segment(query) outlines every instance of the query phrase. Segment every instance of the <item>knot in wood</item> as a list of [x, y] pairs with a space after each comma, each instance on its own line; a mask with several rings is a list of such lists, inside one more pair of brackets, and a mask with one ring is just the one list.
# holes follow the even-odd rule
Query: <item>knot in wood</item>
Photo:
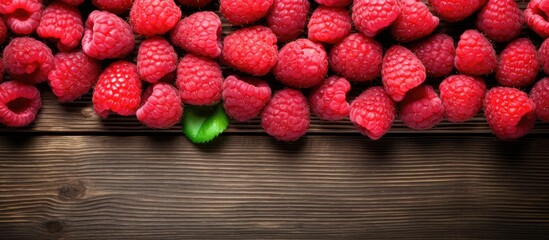
[[48, 232], [51, 233], [58, 233], [62, 231], [63, 231], [63, 225], [61, 221], [55, 220], [50, 221], [46, 222], [45, 226], [46, 226]]
[[63, 200], [70, 200], [79, 199], [83, 197], [85, 193], [86, 189], [84, 183], [80, 181], [75, 181], [77, 182], [69, 182], [64, 184], [59, 188], [58, 193], [58, 197]]

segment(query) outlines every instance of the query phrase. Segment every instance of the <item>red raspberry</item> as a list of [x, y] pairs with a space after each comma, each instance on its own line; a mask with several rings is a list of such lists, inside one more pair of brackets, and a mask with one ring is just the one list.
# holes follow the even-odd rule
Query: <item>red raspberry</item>
[[451, 122], [463, 122], [468, 120], [475, 116], [482, 108], [483, 101], [486, 90], [486, 86], [483, 80], [477, 77], [472, 77], [464, 75], [454, 75], [443, 80], [439, 87], [440, 91], [440, 96], [444, 109], [444, 117]]
[[409, 50], [399, 45], [395, 45], [388, 50], [383, 60], [382, 69], [382, 79], [385, 89], [394, 101], [401, 102], [408, 91], [422, 84], [426, 78], [426, 73], [425, 68], [419, 59]]
[[47, 80], [48, 73], [51, 71], [54, 66], [54, 58], [51, 50], [43, 43], [35, 39], [27, 37], [20, 37], [18, 38], [14, 38], [5, 48], [3, 53], [5, 69], [10, 76], [16, 80], [18, 80], [33, 84], [39, 83]]
[[374, 140], [378, 140], [389, 131], [396, 116], [396, 105], [391, 98], [383, 88], [383, 87], [378, 86], [367, 89], [354, 100], [351, 105], [350, 116], [350, 120], [359, 131], [362, 134]]
[[291, 89], [285, 89], [275, 93], [261, 114], [261, 125], [265, 132], [279, 140], [284, 141], [295, 141], [305, 135], [308, 130], [310, 123], [310, 116], [308, 103], [306, 98], [300, 91]]
[[221, 54], [222, 48], [221, 40], [222, 24], [218, 15], [210, 11], [204, 11], [195, 13], [181, 20], [171, 32], [171, 39], [173, 44], [182, 48], [186, 51], [195, 54], [213, 58], [217, 58]]
[[0, 84], [0, 123], [10, 127], [22, 127], [28, 125], [35, 120], [37, 114], [42, 105], [42, 103], [39, 90], [34, 86], [15, 81], [9, 81]]
[[73, 6], [58, 2], [55, 2], [51, 4], [43, 11], [40, 23], [36, 31], [41, 38], [46, 39], [55, 40], [57, 43], [57, 49], [64, 51], [68, 51], [78, 46], [82, 38], [84, 29], [82, 18], [77, 8]]
[[212, 1], [210, 0], [178, 0], [179, 2], [180, 3], [186, 6], [191, 7], [199, 8], [204, 7], [210, 3]]
[[520, 138], [530, 132], [534, 125], [536, 117], [535, 110], [536, 107], [534, 102], [530, 99], [526, 93], [514, 88], [502, 87], [495, 87], [488, 91], [484, 100], [484, 108], [487, 121], [492, 131], [499, 139], [508, 140]]
[[545, 77], [536, 83], [532, 89], [531, 88], [530, 97], [536, 106], [536, 112], [537, 118], [545, 122], [549, 122], [549, 77]]
[[410, 42], [422, 38], [431, 34], [437, 27], [439, 23], [439, 19], [431, 14], [427, 6], [423, 2], [416, 0], [401, 0], [400, 2], [401, 12], [394, 22], [391, 28], [391, 33], [394, 39], [400, 42]]
[[445, 34], [436, 34], [411, 46], [411, 50], [421, 61], [424, 65], [428, 76], [433, 77], [441, 77], [449, 75], [453, 71], [454, 65], [455, 53], [454, 40], [449, 36]]
[[274, 74], [277, 80], [288, 86], [298, 88], [309, 88], [320, 84], [325, 77], [328, 71], [328, 57], [322, 45], [314, 43], [307, 39], [300, 39], [286, 44], [280, 51], [278, 55], [278, 63], [274, 69]]
[[169, 128], [180, 122], [183, 112], [183, 105], [178, 90], [170, 84], [164, 83], [157, 83], [148, 87], [144, 93], [142, 99], [141, 106], [136, 113], [137, 119], [142, 123], [151, 128], [162, 129]]
[[549, 74], [549, 39], [545, 39], [538, 51], [538, 56], [539, 62], [541, 66], [543, 71], [547, 74]]
[[456, 49], [455, 68], [463, 74], [470, 75], [485, 75], [493, 73], [497, 66], [497, 56], [492, 44], [480, 33], [476, 30], [466, 30], [461, 36]]
[[182, 13], [180, 8], [175, 3], [173, 0], [135, 0], [130, 11], [130, 24], [134, 32], [137, 34], [149, 37], [156, 35], [161, 35], [166, 33], [172, 29], [178, 22], [181, 18]]
[[269, 100], [271, 96], [271, 90], [269, 86], [265, 81], [253, 78], [240, 78], [232, 75], [227, 77], [223, 85], [223, 90], [222, 95], [224, 108], [227, 114], [232, 118], [238, 121], [247, 121], [258, 116]]
[[307, 23], [307, 20], [310, 4], [308, 0], [275, 0], [272, 7], [266, 18], [267, 20], [267, 26], [272, 29], [273, 33], [278, 37], [279, 41], [283, 42], [287, 42], [295, 40], [302, 34]]
[[549, 6], [546, 2], [546, 0], [531, 0], [524, 12], [525, 18], [526, 23], [529, 27], [531, 29], [540, 36], [544, 38], [549, 37], [549, 21], [546, 19], [549, 14]]
[[123, 13], [127, 11], [132, 7], [133, 1], [134, 0], [92, 0], [92, 4], [98, 8], [100, 10], [108, 11], [115, 14], [119, 14]]
[[73, 6], [77, 6], [83, 3], [85, 1], [83, 0], [59, 0], [59, 1]]
[[344, 78], [336, 76], [332, 76], [324, 80], [322, 84], [312, 90], [309, 97], [310, 106], [313, 113], [323, 120], [334, 121], [341, 120], [349, 116], [350, 106], [346, 99], [346, 95], [351, 89], [350, 83]]
[[347, 79], [356, 82], [364, 82], [373, 80], [381, 75], [381, 66], [383, 58], [383, 50], [381, 44], [374, 39], [369, 37], [367, 37], [360, 33], [354, 33], [344, 39], [333, 47], [330, 53], [330, 65], [333, 70]]
[[330, 7], [344, 7], [349, 5], [354, 1], [352, 0], [316, 0], [314, 1], [322, 5]]
[[198, 105], [211, 105], [219, 101], [221, 97], [223, 80], [222, 71], [218, 63], [208, 58], [198, 56], [191, 54], [186, 54], [180, 61], [177, 67], [177, 76], [176, 83], [182, 99], [185, 104]]
[[0, 14], [2, 14], [7, 25], [11, 30], [14, 34], [21, 35], [28, 35], [34, 32], [38, 26], [41, 18], [41, 11], [42, 5], [40, 0], [0, 0]]
[[102, 118], [107, 118], [110, 111], [123, 116], [129, 116], [134, 115], [140, 106], [142, 89], [141, 90], [142, 85], [138, 75], [137, 66], [129, 62], [123, 61], [117, 61], [117, 62], [110, 64], [101, 74], [95, 87], [92, 100], [95, 112]]
[[500, 55], [498, 67], [496, 71], [496, 79], [502, 86], [513, 87], [524, 87], [530, 85], [535, 81], [539, 71], [539, 61], [538, 61], [536, 48], [529, 39], [522, 38], [516, 40], [511, 43], [502, 51]]
[[379, 32], [393, 23], [399, 15], [401, 11], [398, 0], [355, 0], [352, 9], [352, 19], [357, 29], [365, 35], [369, 37], [374, 37]]
[[404, 124], [410, 128], [417, 130], [425, 130], [433, 127], [443, 119], [444, 109], [442, 102], [432, 87], [428, 85], [422, 85], [410, 91], [403, 100], [400, 106], [400, 117]]
[[3, 82], [4, 78], [4, 67], [2, 58], [0, 58], [0, 83]]
[[8, 29], [3, 19], [3, 18], [0, 17], [0, 45], [1, 45], [7, 40], [8, 34]]
[[477, 18], [476, 25], [478, 29], [487, 35], [491, 39], [497, 42], [504, 42], [509, 41], [517, 37], [521, 33], [524, 23], [524, 16], [522, 11], [518, 7], [514, 0], [489, 0], [479, 13]]
[[57, 97], [59, 102], [70, 102], [75, 100], [91, 90], [91, 89], [98, 79], [101, 69], [98, 61], [86, 55], [81, 51], [68, 53], [59, 52], [55, 56], [55, 66], [48, 76], [48, 82], [53, 92]]
[[256, 76], [263, 76], [270, 72], [271, 70], [277, 62], [278, 47], [276, 46], [277, 41], [276, 37], [269, 28], [262, 26], [252, 26], [254, 27], [243, 28], [236, 31], [225, 37], [223, 47], [222, 55], [224, 60], [232, 67], [240, 71]]
[[220, 0], [220, 12], [228, 21], [230, 23], [234, 25], [240, 25], [253, 23], [266, 16], [270, 8], [273, 4], [273, 0]]
[[86, 22], [86, 27], [82, 41], [82, 48], [88, 56], [101, 60], [109, 58], [120, 58], [129, 54], [133, 49], [135, 45], [134, 36], [129, 24], [119, 17], [109, 12], [96, 10], [91, 12]]
[[144, 40], [139, 47], [137, 59], [137, 67], [141, 79], [150, 83], [155, 83], [162, 79], [171, 75], [176, 69], [178, 58], [177, 54], [174, 49], [167, 40], [159, 36]]
[[448, 22], [456, 22], [461, 21], [472, 15], [475, 12], [487, 1], [485, 0], [428, 0], [431, 6], [437, 15]]
[[313, 13], [308, 24], [308, 36], [311, 41], [318, 42], [323, 42], [333, 44], [337, 43], [347, 36], [348, 36], [352, 28], [352, 20], [350, 14], [347, 9], [340, 7], [331, 7], [319, 6]]

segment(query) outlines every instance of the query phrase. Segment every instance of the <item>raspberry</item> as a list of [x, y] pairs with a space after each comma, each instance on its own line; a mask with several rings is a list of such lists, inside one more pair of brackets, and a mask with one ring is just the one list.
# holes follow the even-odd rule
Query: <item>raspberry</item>
[[400, 42], [410, 42], [422, 38], [431, 34], [437, 27], [439, 23], [439, 19], [431, 14], [427, 6], [423, 2], [416, 0], [401, 0], [400, 2], [401, 12], [394, 22], [391, 28], [391, 33], [394, 39]]
[[14, 34], [21, 35], [28, 35], [34, 32], [38, 26], [41, 18], [41, 11], [42, 5], [40, 0], [20, 0], [16, 1], [12, 0], [0, 0], [0, 14], [2, 14], [7, 25], [11, 30]]
[[378, 86], [376, 87], [372, 87], [366, 90], [355, 99], [351, 104], [350, 117], [351, 121], [360, 133], [374, 140], [378, 140], [389, 131], [396, 116], [396, 105], [391, 98], [383, 88], [383, 87]]
[[223, 47], [222, 55], [224, 60], [232, 67], [240, 71], [256, 76], [263, 76], [270, 72], [277, 62], [278, 49], [276, 45], [277, 41], [276, 37], [269, 28], [262, 26], [252, 26], [254, 27], [243, 28], [236, 31], [225, 37]]
[[4, 78], [4, 67], [2, 58], [0, 58], [0, 83], [3, 82]]
[[463, 74], [470, 75], [485, 75], [493, 73], [497, 66], [497, 58], [496, 53], [491, 43], [480, 33], [476, 30], [466, 30], [461, 36], [456, 49], [455, 68]]
[[436, 14], [441, 18], [449, 22], [456, 22], [461, 21], [472, 15], [475, 12], [487, 1], [485, 0], [428, 0]]
[[59, 52], [55, 56], [55, 66], [48, 76], [48, 82], [53, 92], [57, 97], [59, 102], [70, 102], [75, 100], [91, 90], [91, 89], [96, 82], [100, 74], [100, 63], [96, 60], [86, 55], [81, 51], [68, 53]]
[[149, 127], [159, 129], [165, 129], [171, 127], [179, 122], [180, 122], [183, 112], [183, 105], [177, 89], [169, 84], [165, 83], [157, 83], [148, 87], [144, 93], [142, 99], [141, 106], [136, 113], [137, 119], [142, 123]]
[[115, 14], [120, 14], [125, 12], [129, 10], [132, 6], [133, 0], [92, 0], [92, 4], [98, 8], [100, 10], [108, 11]]
[[328, 57], [322, 45], [314, 43], [307, 39], [300, 39], [286, 44], [280, 51], [278, 55], [278, 63], [274, 69], [274, 74], [277, 80], [288, 86], [298, 88], [309, 88], [320, 84], [325, 77], [328, 71]]
[[124, 61], [118, 61], [109, 65], [101, 74], [95, 87], [92, 100], [95, 112], [102, 118], [107, 118], [110, 111], [123, 116], [129, 116], [134, 115], [140, 106], [142, 89], [141, 90], [142, 85], [138, 75], [137, 67], [132, 63]]
[[403, 100], [406, 93], [410, 90], [422, 84], [426, 78], [426, 73], [425, 68], [419, 59], [409, 50], [399, 45], [395, 45], [388, 50], [383, 60], [382, 69], [382, 81], [386, 91], [394, 101], [399, 102]]
[[333, 44], [337, 43], [347, 36], [348, 36], [352, 28], [352, 19], [347, 9], [340, 7], [331, 7], [319, 6], [313, 13], [308, 24], [308, 36], [311, 41], [318, 42], [323, 42]]
[[542, 44], [539, 49], [538, 52], [538, 56], [539, 62], [541, 66], [543, 71], [547, 74], [549, 74], [549, 39], [546, 39]]
[[489, 0], [487, 4], [480, 11], [477, 18], [476, 25], [478, 29], [487, 35], [487, 37], [497, 42], [504, 42], [509, 41], [517, 37], [521, 33], [524, 23], [524, 17], [522, 12], [518, 7], [514, 0]]
[[534, 125], [536, 117], [535, 110], [536, 107], [534, 102], [530, 99], [526, 93], [514, 88], [502, 87], [495, 87], [487, 92], [484, 101], [484, 108], [487, 121], [492, 131], [499, 139], [508, 140], [520, 138], [530, 132]]
[[314, 1], [322, 5], [330, 7], [344, 7], [349, 5], [354, 1], [352, 0], [316, 0]]
[[0, 123], [1, 123], [9, 127], [22, 127], [28, 125], [33, 122], [38, 112], [42, 105], [42, 103], [39, 90], [34, 86], [15, 81], [9, 81], [0, 84]]
[[181, 97], [184, 103], [194, 105], [211, 105], [219, 101], [221, 96], [223, 80], [222, 71], [218, 63], [210, 59], [190, 54], [186, 54], [180, 61], [177, 67], [177, 75], [176, 84], [179, 89]]
[[403, 100], [400, 106], [400, 117], [404, 124], [410, 128], [417, 130], [425, 130], [433, 127], [443, 119], [444, 109], [442, 102], [432, 87], [428, 85], [422, 85], [410, 91]]
[[83, 0], [59, 0], [59, 1], [73, 6], [77, 6], [83, 3], [85, 1]]
[[180, 8], [175, 3], [173, 0], [135, 0], [130, 11], [130, 24], [134, 32], [137, 34], [149, 37], [156, 35], [161, 35], [166, 33], [172, 29], [178, 22], [181, 18], [182, 13]]
[[350, 83], [344, 78], [336, 76], [332, 76], [324, 80], [324, 81], [321, 85], [312, 90], [309, 97], [309, 100], [312, 112], [321, 119], [331, 121], [341, 120], [345, 118], [349, 115], [350, 107], [346, 99], [346, 95], [351, 89]]
[[424, 65], [428, 76], [433, 77], [441, 77], [449, 75], [453, 70], [454, 66], [455, 50], [453, 38], [445, 34], [436, 34], [411, 46], [411, 50], [421, 61]]
[[220, 0], [220, 12], [228, 21], [230, 23], [234, 25], [240, 25], [253, 23], [264, 17], [268, 12], [273, 3], [274, 0]]
[[367, 37], [360, 33], [355, 33], [350, 35], [334, 46], [329, 55], [332, 70], [341, 75], [350, 81], [357, 82], [364, 82], [373, 80], [381, 75], [381, 68], [383, 57], [383, 50], [381, 44], [374, 39], [369, 37]]
[[549, 122], [549, 76], [538, 81], [531, 90], [530, 97], [536, 106], [536, 112], [537, 118], [545, 122]]
[[82, 41], [82, 48], [88, 56], [101, 60], [109, 58], [120, 58], [129, 54], [135, 46], [134, 37], [129, 24], [119, 17], [106, 11], [100, 11], [96, 10], [91, 12], [86, 22], [86, 27]]
[[529, 27], [531, 29], [540, 36], [544, 38], [549, 37], [549, 22], [547, 18], [549, 12], [549, 8], [547, 8], [546, 0], [532, 0], [528, 5], [524, 13], [526, 23]]
[[463, 122], [468, 120], [475, 116], [482, 108], [483, 101], [486, 90], [486, 86], [483, 80], [477, 77], [472, 77], [464, 75], [454, 75], [443, 80], [439, 87], [440, 91], [440, 96], [444, 109], [444, 117], [451, 122]]
[[284, 89], [275, 93], [261, 114], [261, 125], [265, 132], [279, 140], [284, 141], [295, 141], [305, 135], [308, 130], [310, 123], [310, 116], [308, 103], [306, 98], [300, 91], [291, 89]]
[[189, 7], [193, 7], [197, 8], [204, 7], [210, 3], [212, 1], [210, 0], [178, 0], [179, 2], [180, 3], [184, 5]]
[[498, 67], [496, 71], [496, 79], [502, 86], [513, 87], [524, 87], [533, 83], [536, 79], [539, 69], [539, 65], [536, 48], [529, 39], [523, 38], [515, 40], [511, 43], [502, 51], [500, 55]]
[[58, 2], [54, 2], [43, 11], [41, 21], [36, 31], [39, 36], [44, 39], [56, 40], [58, 49], [64, 51], [68, 51], [78, 46], [82, 38], [84, 28], [81, 15], [76, 7]]
[[379, 32], [393, 23], [399, 15], [401, 11], [398, 0], [355, 0], [352, 9], [352, 19], [357, 29], [365, 35], [369, 37], [374, 37]]
[[271, 90], [269, 86], [265, 81], [253, 78], [241, 78], [232, 75], [226, 78], [225, 82], [223, 84], [223, 90], [222, 94], [223, 102], [223, 106], [227, 114], [232, 118], [238, 121], [247, 121], [258, 116], [271, 97]]
[[35, 39], [27, 37], [21, 37], [15, 38], [5, 47], [3, 54], [4, 58], [4, 68], [9, 75], [16, 80], [24, 81], [28, 83], [35, 84], [45, 81], [47, 78], [48, 74], [54, 66], [54, 58], [51, 50], [43, 43]]
[[181, 20], [171, 32], [171, 39], [174, 45], [181, 47], [186, 51], [195, 54], [213, 58], [217, 58], [221, 54], [222, 48], [221, 42], [222, 24], [218, 15], [210, 11], [204, 11], [195, 13]]
[[277, 36], [279, 41], [283, 42], [287, 42], [295, 40], [302, 34], [307, 23], [307, 18], [310, 6], [309, 0], [275, 0], [272, 7], [266, 18], [267, 20], [267, 25], [273, 32]]
[[167, 40], [159, 36], [144, 40], [139, 47], [137, 58], [137, 66], [140, 78], [150, 83], [155, 83], [164, 78], [170, 76], [176, 69], [178, 58], [177, 54], [174, 49]]
[[8, 29], [4, 22], [3, 18], [0, 17], [0, 45], [1, 45], [7, 40], [8, 34]]

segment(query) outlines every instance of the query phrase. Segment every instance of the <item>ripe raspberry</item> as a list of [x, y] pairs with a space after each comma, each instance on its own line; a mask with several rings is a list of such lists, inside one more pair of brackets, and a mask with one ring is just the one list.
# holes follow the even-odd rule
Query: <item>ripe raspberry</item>
[[15, 81], [9, 81], [0, 84], [0, 123], [10, 127], [22, 127], [28, 125], [35, 120], [37, 114], [42, 105], [42, 103], [39, 90], [34, 86]]
[[0, 83], [3, 82], [4, 78], [4, 66], [2, 58], [0, 58]]
[[472, 15], [475, 12], [487, 1], [485, 0], [428, 0], [431, 6], [437, 15], [448, 22], [456, 22], [461, 21]]
[[110, 111], [123, 116], [129, 116], [134, 115], [140, 106], [142, 89], [141, 90], [142, 85], [138, 75], [137, 66], [129, 62], [123, 61], [118, 61], [109, 65], [101, 74], [95, 87], [92, 100], [93, 102], [94, 109], [97, 115], [103, 118], [107, 118]]
[[330, 7], [344, 7], [349, 5], [354, 1], [352, 0], [316, 0], [314, 1], [322, 5]]
[[279, 140], [284, 141], [295, 141], [305, 135], [308, 130], [310, 123], [310, 116], [308, 103], [306, 98], [300, 91], [291, 89], [285, 89], [275, 93], [261, 114], [261, 125], [265, 132]]
[[269, 28], [262, 26], [252, 26], [254, 27], [243, 28], [236, 31], [225, 37], [223, 46], [222, 56], [224, 60], [232, 67], [240, 71], [256, 76], [263, 76], [270, 72], [277, 62], [278, 47], [276, 46], [277, 41], [276, 37]]
[[498, 67], [496, 71], [496, 79], [502, 86], [513, 87], [524, 87], [530, 85], [535, 81], [539, 71], [539, 65], [536, 48], [529, 39], [523, 38], [516, 40], [511, 43], [502, 51], [500, 55]]
[[378, 140], [389, 131], [396, 116], [396, 104], [382, 87], [378, 86], [379, 87], [372, 87], [366, 90], [353, 101], [351, 105], [350, 116], [350, 120], [359, 131], [362, 134], [374, 140]]
[[198, 105], [211, 105], [219, 101], [221, 97], [223, 80], [222, 71], [218, 63], [208, 58], [198, 56], [191, 54], [186, 54], [180, 61], [177, 67], [177, 73], [176, 84], [179, 89], [181, 98], [185, 104]]
[[508, 140], [520, 138], [530, 132], [534, 125], [536, 117], [535, 110], [536, 107], [534, 102], [530, 99], [526, 93], [514, 88], [502, 87], [495, 87], [490, 90], [487, 93], [484, 100], [484, 108], [487, 121], [492, 131], [499, 139]]
[[120, 14], [125, 12], [129, 10], [132, 6], [133, 0], [92, 0], [92, 4], [100, 10], [108, 11], [115, 14]]
[[68, 51], [78, 46], [82, 38], [84, 29], [82, 18], [77, 8], [73, 6], [58, 2], [55, 2], [51, 4], [43, 11], [40, 23], [36, 31], [41, 38], [46, 39], [55, 40], [57, 43], [57, 49], [64, 51]]
[[323, 42], [333, 44], [337, 43], [347, 36], [348, 36], [352, 28], [352, 20], [350, 14], [347, 9], [340, 7], [331, 7], [319, 6], [313, 13], [308, 24], [308, 36], [311, 41], [318, 42]]
[[531, 29], [540, 36], [544, 38], [549, 37], [549, 21], [546, 19], [549, 14], [549, 9], [548, 5], [545, 0], [532, 0], [528, 5], [524, 13], [526, 23], [529, 27]]
[[83, 3], [85, 1], [83, 0], [59, 0], [59, 1], [73, 6], [77, 6]]
[[352, 9], [352, 19], [357, 29], [365, 35], [369, 37], [374, 37], [379, 32], [393, 23], [399, 15], [401, 11], [398, 0], [355, 0]]
[[180, 8], [175, 3], [173, 0], [135, 0], [130, 11], [130, 24], [134, 32], [137, 34], [149, 37], [156, 35], [161, 35], [166, 33], [172, 29], [178, 22], [181, 18], [182, 13]]
[[309, 97], [309, 102], [311, 107], [311, 111], [321, 119], [323, 120], [334, 121], [341, 120], [349, 116], [350, 106], [346, 99], [346, 95], [351, 89], [350, 83], [344, 78], [336, 76], [332, 76], [324, 80], [324, 81], [321, 85], [313, 89]]
[[134, 36], [129, 24], [119, 17], [109, 12], [96, 10], [91, 12], [86, 22], [86, 27], [82, 41], [82, 48], [88, 56], [101, 60], [109, 58], [120, 58], [129, 54], [133, 49], [135, 45]]
[[359, 82], [364, 82], [373, 80], [381, 75], [381, 68], [383, 57], [383, 50], [381, 44], [374, 39], [369, 37], [367, 37], [360, 33], [355, 33], [350, 35], [335, 45], [330, 52], [330, 65], [333, 70], [350, 81]]
[[444, 117], [451, 122], [463, 122], [468, 120], [475, 116], [482, 108], [483, 101], [486, 90], [486, 86], [483, 80], [477, 77], [472, 77], [464, 75], [454, 75], [443, 80], [439, 87], [440, 91], [440, 96], [444, 109]]
[[7, 40], [8, 34], [8, 29], [2, 17], [0, 17], [0, 45], [1, 45]]
[[268, 12], [270, 8], [273, 4], [273, 0], [220, 0], [220, 12], [228, 21], [230, 23], [234, 25], [240, 25], [253, 23], [264, 17]]
[[538, 52], [538, 56], [539, 62], [541, 66], [543, 71], [547, 74], [549, 74], [549, 39], [546, 39], [542, 44], [539, 49]]
[[428, 85], [422, 85], [410, 91], [403, 100], [400, 106], [400, 117], [404, 124], [410, 128], [417, 130], [425, 130], [433, 127], [443, 119], [444, 109], [442, 102], [432, 87]]
[[466, 30], [461, 36], [456, 51], [455, 66], [457, 70], [466, 75], [485, 75], [493, 73], [497, 66], [497, 58], [496, 53], [491, 43], [480, 33], [476, 30]]
[[517, 37], [521, 33], [524, 23], [524, 19], [523, 12], [518, 7], [514, 0], [489, 0], [487, 4], [480, 11], [477, 18], [476, 25], [478, 29], [487, 35], [487, 37], [497, 42], [504, 42], [509, 41]]
[[98, 79], [101, 69], [98, 61], [86, 55], [81, 51], [68, 53], [59, 52], [55, 56], [55, 66], [48, 76], [48, 82], [53, 92], [57, 97], [59, 102], [70, 102], [75, 100], [91, 90], [91, 89]]
[[27, 37], [19, 37], [13, 39], [5, 48], [3, 53], [4, 59], [4, 67], [6, 71], [13, 79], [22, 81], [33, 84], [36, 84], [47, 80], [48, 73], [51, 71], [54, 66], [54, 58], [51, 50], [43, 43], [35, 39]]
[[328, 71], [328, 57], [322, 45], [314, 43], [307, 39], [298, 39], [298, 40], [288, 43], [281, 49], [278, 55], [278, 63], [274, 69], [274, 74], [277, 80], [288, 86], [296, 88], [309, 88], [320, 84], [325, 77]]
[[6, 24], [13, 33], [19, 35], [28, 35], [33, 33], [38, 26], [41, 18], [41, 11], [42, 5], [40, 0], [0, 0], [0, 14], [2, 14]]
[[449, 75], [453, 70], [454, 66], [455, 50], [453, 38], [445, 34], [436, 34], [411, 46], [411, 50], [421, 61], [424, 65], [428, 76], [433, 77], [441, 77]]
[[537, 82], [531, 90], [530, 97], [536, 106], [536, 114], [538, 119], [545, 122], [549, 122], [549, 77], [545, 77]]
[[386, 91], [395, 102], [401, 102], [408, 91], [422, 84], [426, 78], [426, 73], [425, 68], [419, 59], [409, 50], [399, 45], [395, 45], [388, 50], [383, 60], [382, 69], [382, 81]]
[[212, 1], [210, 0], [178, 0], [179, 2], [180, 3], [186, 6], [191, 7], [199, 8], [204, 7], [210, 3]]
[[142, 80], [151, 83], [155, 83], [164, 78], [170, 76], [176, 69], [178, 58], [177, 54], [174, 49], [167, 40], [159, 36], [145, 39], [139, 47], [137, 59], [137, 66], [139, 74]]
[[251, 78], [239, 78], [236, 76], [232, 75], [227, 77], [223, 85], [223, 90], [222, 94], [223, 102], [223, 106], [227, 114], [232, 118], [238, 121], [247, 121], [258, 116], [269, 100], [271, 96], [271, 90], [267, 82], [259, 79]]
[[307, 18], [310, 6], [309, 0], [275, 0], [272, 7], [266, 18], [267, 20], [267, 25], [273, 32], [277, 36], [279, 41], [283, 42], [287, 42], [295, 40], [302, 34], [307, 23]]
[[210, 11], [204, 11], [195, 13], [181, 20], [171, 32], [171, 39], [173, 44], [182, 48], [186, 51], [194, 54], [213, 58], [217, 58], [221, 54], [222, 48], [221, 40], [222, 24], [218, 15]]
[[144, 93], [142, 99], [141, 106], [136, 113], [137, 119], [142, 123], [150, 128], [163, 129], [169, 128], [180, 122], [183, 112], [183, 105], [177, 89], [171, 85], [166, 83], [157, 83], [148, 87]]
[[423, 2], [416, 0], [401, 0], [400, 2], [401, 12], [394, 22], [391, 28], [391, 33], [394, 39], [400, 42], [410, 42], [422, 38], [431, 34], [437, 27], [439, 23], [439, 19], [431, 14], [427, 6]]

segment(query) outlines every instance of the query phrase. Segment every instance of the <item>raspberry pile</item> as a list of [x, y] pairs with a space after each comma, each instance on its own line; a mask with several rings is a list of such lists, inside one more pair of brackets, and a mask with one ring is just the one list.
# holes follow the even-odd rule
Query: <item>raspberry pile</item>
[[[505, 140], [517, 139], [529, 133], [537, 121], [549, 122], [549, 76], [549, 38], [549, 0], [532, 0], [523, 12], [514, 0], [220, 0], [56, 0], [52, 1], [32, 0], [0, 1], [0, 124], [10, 127], [22, 127], [33, 123], [42, 105], [39, 85], [47, 84], [60, 103], [73, 102], [91, 91], [93, 107], [98, 117], [107, 118], [111, 115], [132, 116], [151, 129], [167, 129], [182, 121], [185, 106], [222, 106], [229, 117], [243, 123], [259, 117], [266, 133], [281, 141], [296, 141], [308, 132], [312, 114], [324, 121], [346, 121], [353, 124], [359, 133], [376, 140], [385, 135], [396, 120], [417, 131], [434, 128], [442, 121], [457, 123], [468, 121], [482, 112], [495, 137]], [[452, 27], [460, 31], [453, 37], [444, 33]], [[227, 35], [223, 28], [232, 28]]]

